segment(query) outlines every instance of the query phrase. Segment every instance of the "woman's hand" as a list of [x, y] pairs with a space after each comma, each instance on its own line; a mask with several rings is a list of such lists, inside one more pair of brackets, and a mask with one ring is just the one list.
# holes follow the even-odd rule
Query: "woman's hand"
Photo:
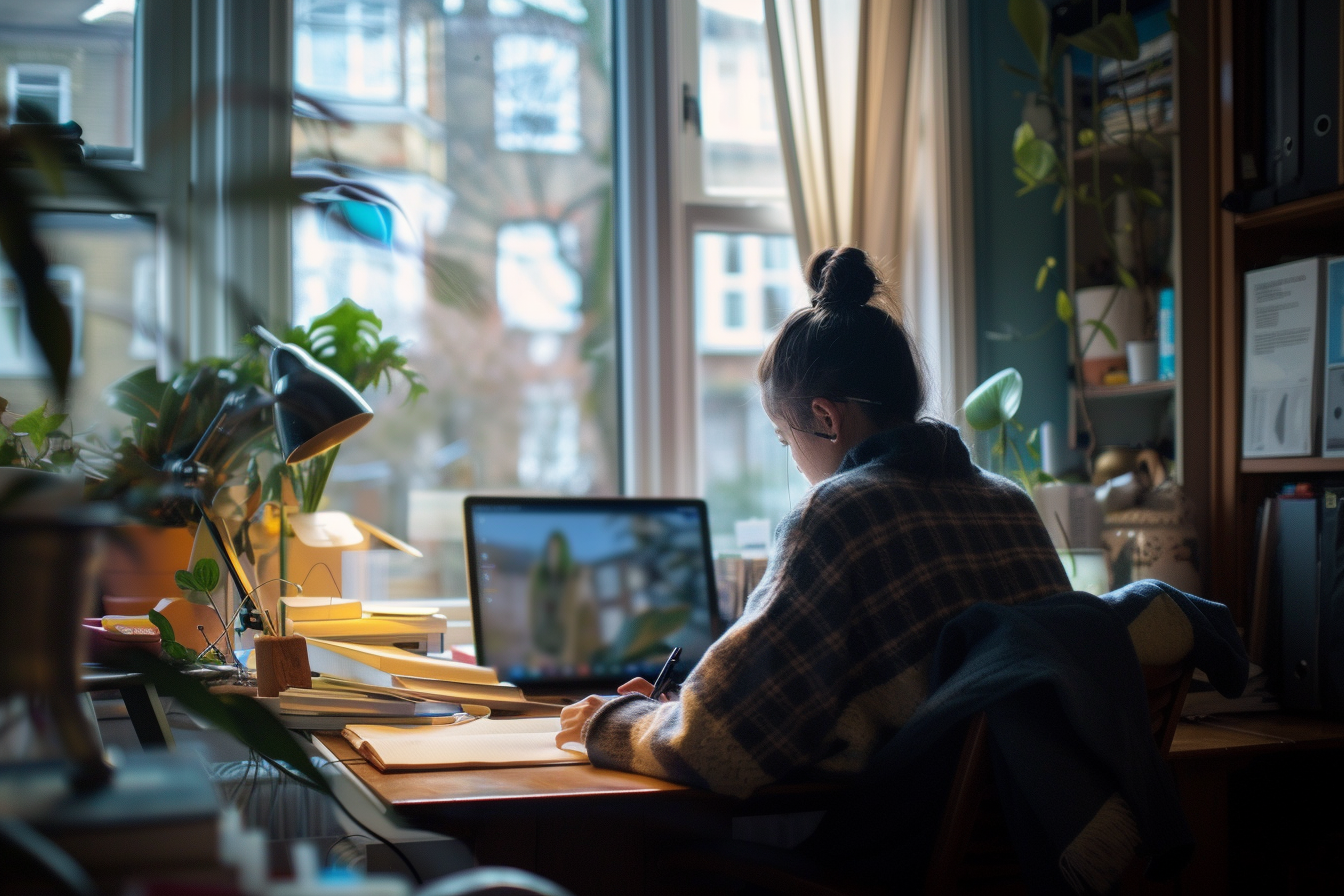
[[568, 743], [584, 743], [583, 730], [585, 725], [595, 712], [611, 698], [592, 695], [583, 700], [565, 707], [561, 714], [561, 728], [555, 739], [556, 745], [561, 748]]
[[[556, 737], [556, 743], [559, 748], [568, 743], [583, 743], [583, 729], [587, 722], [598, 709], [612, 698], [593, 695], [562, 709], [561, 717], [561, 728]], [[653, 690], [653, 685], [641, 676], [622, 685], [617, 690], [619, 695], [638, 694], [650, 696]], [[666, 693], [660, 696], [660, 702], [668, 702], [670, 698]]]
[[[653, 689], [653, 685], [642, 677], [638, 677], [618, 687], [617, 691], [619, 695], [624, 695], [636, 693], [641, 694], [647, 697], [652, 695]], [[671, 699], [667, 693], [663, 693], [659, 698], [661, 702], [667, 702]]]

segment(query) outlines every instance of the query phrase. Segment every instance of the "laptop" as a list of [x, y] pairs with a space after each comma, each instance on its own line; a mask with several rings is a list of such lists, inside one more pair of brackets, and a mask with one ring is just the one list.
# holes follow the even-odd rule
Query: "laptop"
[[674, 646], [683, 648], [673, 681], [682, 681], [720, 632], [706, 503], [695, 499], [539, 498], [470, 496], [464, 502], [466, 555], [477, 663], [496, 667], [501, 679], [520, 687], [529, 699], [545, 702], [567, 702], [595, 693], [614, 693], [616, 686], [638, 676], [653, 681]]

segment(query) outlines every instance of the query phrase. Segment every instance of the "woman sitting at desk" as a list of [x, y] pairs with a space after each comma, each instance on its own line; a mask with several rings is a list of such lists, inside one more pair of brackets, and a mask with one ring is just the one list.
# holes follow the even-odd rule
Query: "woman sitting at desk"
[[804, 768], [855, 774], [926, 696], [928, 660], [942, 624], [976, 601], [1020, 603], [1071, 590], [1063, 566], [1031, 500], [1017, 485], [975, 467], [955, 427], [920, 417], [926, 398], [918, 361], [906, 331], [883, 307], [884, 288], [861, 249], [825, 249], [810, 260], [806, 274], [813, 301], [787, 318], [757, 368], [764, 409], [812, 488], [778, 527], [776, 553], [741, 617], [711, 648], [688, 677], [677, 702], [650, 701], [646, 681], [629, 682], [618, 698], [591, 697], [564, 710], [558, 743], [584, 741], [593, 765], [648, 774], [741, 797]]

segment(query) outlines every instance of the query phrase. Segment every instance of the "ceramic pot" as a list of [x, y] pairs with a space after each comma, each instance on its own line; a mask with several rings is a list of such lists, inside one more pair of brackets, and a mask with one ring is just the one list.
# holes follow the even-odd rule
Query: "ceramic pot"
[[[1079, 289], [1075, 292], [1076, 321], [1080, 348], [1084, 349], [1082, 362], [1084, 382], [1093, 385], [1101, 385], [1107, 373], [1127, 371], [1125, 343], [1143, 339], [1145, 305], [1142, 290], [1113, 286], [1098, 286]], [[1103, 320], [1115, 336], [1115, 348], [1101, 332], [1094, 333], [1094, 327], [1087, 320]]]
[[1162, 459], [1154, 451], [1145, 451], [1138, 457], [1136, 475], [1147, 489], [1138, 506], [1107, 514], [1103, 542], [1111, 575], [1111, 587], [1116, 588], [1144, 578], [1156, 579], [1188, 593], [1199, 593], [1201, 586], [1198, 570], [1198, 536], [1189, 519], [1188, 511], [1180, 486], [1168, 479]]
[[1139, 453], [1138, 449], [1122, 446], [1108, 446], [1101, 449], [1094, 460], [1092, 480], [1092, 486], [1100, 486], [1119, 476], [1134, 471]]
[[[182, 596], [174, 578], [176, 571], [189, 567], [193, 544], [193, 532], [186, 527], [161, 527], [145, 525], [125, 525], [116, 527], [110, 539], [101, 575], [103, 595], [126, 596], [149, 600], [149, 608], [161, 598]], [[117, 610], [108, 605], [105, 611], [111, 614], [130, 614], [137, 611], [124, 609], [124, 605]]]
[[89, 617], [97, 597], [98, 570], [102, 560], [105, 529], [95, 523], [61, 519], [30, 519], [0, 518], [0, 593], [5, 622], [0, 627], [0, 697], [22, 695], [46, 699], [62, 747], [75, 769], [72, 782], [77, 788], [99, 786], [107, 781], [111, 774], [96, 730], [84, 711], [80, 697], [80, 667], [85, 645], [84, 617]]
[[1198, 571], [1198, 539], [1194, 527], [1179, 513], [1134, 508], [1107, 515], [1107, 524], [1103, 537], [1113, 589], [1146, 578], [1157, 579], [1188, 593], [1199, 593], [1201, 586]]

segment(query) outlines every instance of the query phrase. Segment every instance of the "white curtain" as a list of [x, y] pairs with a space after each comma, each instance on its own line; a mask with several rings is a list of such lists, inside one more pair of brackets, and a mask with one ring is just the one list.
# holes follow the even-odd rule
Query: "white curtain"
[[898, 313], [921, 345], [929, 374], [930, 412], [949, 418], [974, 384], [975, 347], [969, 190], [970, 171], [965, 78], [964, 0], [766, 0], [766, 16], [784, 156], [800, 258], [831, 245], [858, 245], [876, 261], [898, 298]]

